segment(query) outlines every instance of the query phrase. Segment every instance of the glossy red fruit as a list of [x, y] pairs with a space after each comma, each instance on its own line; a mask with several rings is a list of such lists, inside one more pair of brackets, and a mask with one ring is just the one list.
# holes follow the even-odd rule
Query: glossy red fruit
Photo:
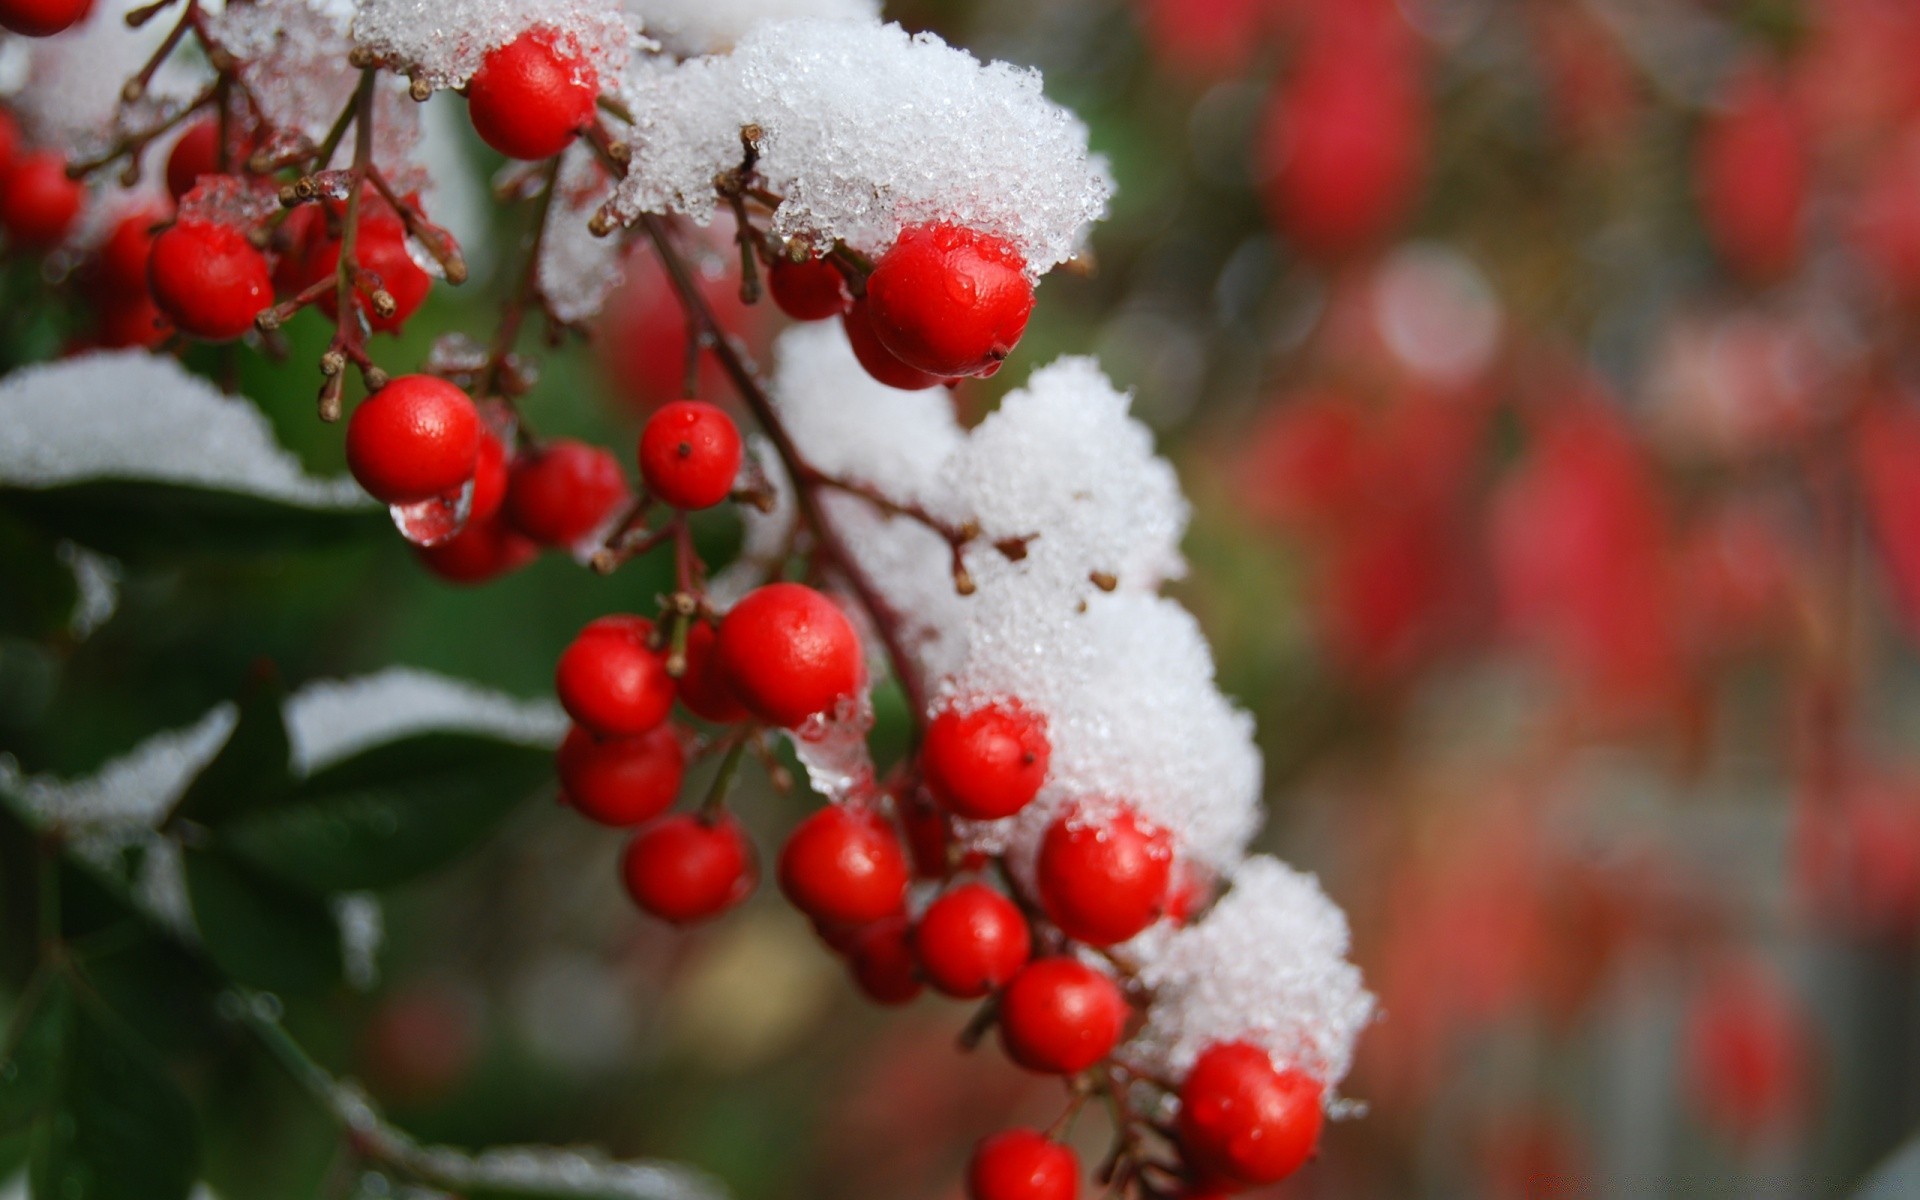
[[843, 328], [856, 359], [872, 378], [883, 384], [901, 390], [923, 390], [948, 382], [944, 377], [927, 373], [900, 360], [882, 344], [874, 330], [867, 301], [863, 297], [848, 308], [843, 318]]
[[203, 340], [222, 341], [234, 339], [253, 328], [255, 316], [272, 302], [271, 272], [265, 257], [237, 228], [189, 218], [162, 231], [155, 237], [149, 257], [148, 284], [155, 302], [179, 330]]
[[1718, 110], [1702, 127], [1696, 148], [1695, 183], [1702, 217], [1717, 253], [1737, 273], [1755, 282], [1768, 282], [1789, 273], [1800, 259], [1805, 208], [1810, 185], [1811, 155], [1807, 134], [1784, 81], [1762, 68], [1753, 68], [1732, 78]]
[[1173, 858], [1170, 836], [1123, 806], [1111, 814], [1094, 817], [1075, 807], [1056, 819], [1044, 835], [1035, 871], [1042, 905], [1050, 919], [1070, 937], [1100, 947], [1129, 939], [1151, 925], [1163, 912], [1172, 876]]
[[902, 362], [927, 374], [949, 377], [991, 375], [1019, 342], [1035, 302], [1033, 288], [1025, 274], [1025, 261], [1011, 246], [997, 237], [953, 224], [909, 226], [878, 261], [865, 286], [873, 330], [883, 346]]
[[[378, 277], [379, 285], [394, 300], [394, 312], [383, 317], [374, 310], [373, 289], [366, 281], [356, 283], [356, 305], [375, 331], [398, 333], [425, 300], [431, 289], [432, 277], [414, 260], [407, 247], [405, 228], [399, 216], [388, 210], [365, 215], [360, 219], [355, 246], [355, 259], [360, 267]], [[310, 282], [336, 272], [344, 244], [329, 237], [313, 250], [305, 268]], [[330, 319], [338, 319], [338, 291], [327, 291], [317, 303]]]
[[504, 502], [508, 486], [508, 468], [506, 447], [495, 433], [482, 421], [473, 477], [473, 488], [469, 500], [468, 524], [489, 521], [498, 514]]
[[1002, 993], [999, 1022], [1001, 1042], [1008, 1056], [1024, 1068], [1041, 1073], [1074, 1074], [1104, 1059], [1119, 1042], [1129, 1011], [1120, 988], [1111, 978], [1074, 958], [1058, 956], [1034, 960], [1019, 971]]
[[899, 841], [884, 818], [870, 809], [831, 803], [808, 817], [793, 831], [781, 852], [778, 871], [781, 890], [806, 915], [825, 922], [864, 923], [876, 921], [902, 911], [909, 874]]
[[967, 711], [945, 708], [930, 721], [921, 753], [921, 765], [927, 786], [948, 810], [959, 816], [988, 821], [1013, 815], [1031, 801], [1045, 782], [1051, 750], [1044, 718], [1013, 701], [991, 703]]
[[168, 157], [165, 174], [168, 190], [176, 203], [192, 191], [201, 177], [218, 174], [219, 124], [215, 117], [205, 117], [190, 124], [175, 143]]
[[414, 546], [416, 556], [434, 574], [451, 583], [473, 585], [487, 582], [525, 566], [538, 556], [540, 546], [511, 528], [497, 516], [469, 522], [465, 529], [447, 541], [431, 546]]
[[745, 596], [723, 619], [718, 637], [718, 653], [724, 677], [739, 700], [761, 720], [792, 729], [817, 714], [829, 712], [842, 700], [855, 694], [863, 682], [862, 650], [855, 630], [840, 608], [819, 592], [800, 584], [783, 582], [766, 585]]
[[[388, 504], [414, 504], [460, 488], [476, 475], [483, 435], [477, 410], [465, 392], [443, 379], [425, 374], [398, 377], [360, 403], [349, 420], [345, 441], [348, 465], [355, 478], [370, 495]], [[164, 247], [164, 234], [155, 255]]]
[[1313, 1154], [1323, 1124], [1322, 1085], [1299, 1069], [1277, 1070], [1264, 1050], [1246, 1042], [1235, 1042], [1211, 1046], [1198, 1057], [1182, 1086], [1178, 1126], [1180, 1143], [1187, 1160], [1207, 1173], [1247, 1187], [1269, 1184], [1293, 1174]]
[[0, 225], [16, 247], [35, 250], [50, 248], [62, 242], [72, 230], [85, 204], [85, 187], [66, 175], [66, 159], [53, 151], [35, 151], [19, 155], [0, 179]]
[[92, 10], [94, 0], [0, 0], [0, 27], [28, 37], [45, 37], [64, 31], [85, 19]]
[[1077, 1158], [1072, 1149], [1030, 1129], [1013, 1129], [987, 1136], [976, 1145], [969, 1162], [966, 1185], [968, 1200], [1076, 1200], [1079, 1194], [1080, 1169]]
[[667, 673], [664, 655], [650, 645], [654, 626], [641, 616], [611, 615], [591, 621], [562, 653], [556, 669], [556, 688], [561, 704], [575, 721], [604, 736], [639, 736], [659, 727], [668, 717], [674, 694], [674, 682]]
[[843, 274], [834, 264], [823, 258], [813, 258], [797, 263], [782, 255], [775, 258], [767, 274], [768, 292], [782, 312], [795, 320], [816, 321], [843, 315], [852, 304], [852, 297]]
[[616, 457], [607, 450], [570, 439], [553, 439], [517, 457], [511, 467], [504, 511], [513, 526], [536, 541], [550, 545], [571, 545], [596, 530], [627, 500], [629, 492]]
[[858, 987], [871, 1001], [884, 1006], [903, 1005], [918, 997], [924, 988], [915, 971], [915, 962], [909, 939], [909, 923], [904, 915], [895, 915], [864, 927], [853, 940], [849, 951], [851, 972]]
[[638, 737], [601, 737], [577, 725], [570, 730], [555, 757], [558, 776], [568, 802], [585, 816], [606, 826], [627, 827], [644, 823], [669, 808], [678, 794], [684, 776], [686, 751], [677, 732], [666, 724]]
[[157, 205], [142, 204], [128, 211], [117, 220], [99, 247], [96, 257], [96, 280], [104, 299], [121, 300], [133, 295], [146, 296], [148, 287], [148, 264], [158, 228], [167, 218]]
[[543, 30], [532, 30], [489, 52], [467, 87], [470, 119], [483, 142], [510, 158], [536, 160], [548, 158], [565, 149], [577, 132], [593, 121], [598, 85], [596, 70], [572, 45]]
[[698, 815], [683, 814], [662, 818], [640, 829], [626, 847], [621, 866], [623, 880], [630, 896], [642, 910], [675, 924], [686, 924], [714, 917], [744, 900], [752, 892], [756, 877], [754, 852], [742, 824], [729, 814], [710, 822]]
[[704, 620], [694, 622], [689, 629], [685, 646], [686, 666], [677, 684], [680, 701], [689, 711], [705, 720], [720, 724], [728, 724], [745, 720], [750, 714], [734, 695], [723, 673], [717, 652], [718, 630]]
[[714, 506], [729, 497], [741, 465], [742, 441], [733, 420], [717, 406], [694, 400], [681, 400], [663, 406], [649, 418], [640, 436], [637, 459], [643, 479], [651, 496], [677, 509], [696, 510]]
[[982, 883], [968, 883], [950, 890], [929, 905], [914, 930], [914, 948], [923, 973], [929, 983], [944, 994], [961, 999], [979, 998], [1010, 980], [1027, 961], [1031, 952], [1031, 934], [1026, 920], [1012, 900]]

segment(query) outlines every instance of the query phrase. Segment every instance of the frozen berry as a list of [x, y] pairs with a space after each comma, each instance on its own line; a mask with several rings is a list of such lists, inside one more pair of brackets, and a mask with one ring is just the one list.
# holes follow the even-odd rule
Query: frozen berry
[[[344, 444], [350, 472], [368, 493], [387, 504], [409, 504], [424, 501], [461, 487], [476, 474], [482, 439], [482, 426], [472, 401], [463, 390], [436, 376], [412, 375], [394, 379], [359, 404], [349, 421]], [[161, 253], [167, 235], [163, 235], [155, 254]]]
[[734, 695], [722, 671], [717, 652], [718, 633], [715, 627], [703, 620], [694, 622], [689, 629], [685, 649], [685, 668], [678, 682], [678, 691], [681, 702], [689, 711], [705, 720], [720, 724], [734, 723], [746, 719], [749, 713]]
[[594, 67], [568, 43], [562, 42], [545, 30], [532, 30], [489, 52], [467, 86], [469, 114], [476, 131], [489, 146], [512, 159], [537, 160], [551, 157], [567, 147], [575, 134], [593, 121], [599, 81]]
[[1172, 876], [1173, 855], [1169, 835], [1123, 807], [1109, 815], [1095, 817], [1076, 807], [1056, 819], [1043, 837], [1036, 868], [1039, 895], [1048, 917], [1068, 936], [1092, 945], [1105, 946], [1129, 939], [1154, 922], [1163, 912]]
[[62, 32], [86, 18], [93, 8], [94, 0], [0, 0], [0, 27], [28, 37], [45, 37]]
[[862, 298], [849, 307], [843, 318], [843, 327], [850, 346], [857, 360], [870, 376], [882, 384], [901, 390], [924, 390], [947, 382], [943, 377], [925, 372], [902, 361], [883, 345], [874, 331], [867, 301]]
[[64, 240], [80, 215], [86, 197], [84, 186], [66, 175], [66, 160], [56, 152], [36, 151], [20, 155], [0, 179], [0, 224], [16, 246], [29, 249], [47, 249]]
[[742, 459], [741, 439], [732, 419], [717, 407], [697, 400], [680, 400], [661, 407], [646, 422], [638, 445], [638, 461], [643, 480], [653, 497], [675, 508], [694, 510], [708, 508], [725, 500], [732, 490]]
[[549, 545], [570, 545], [596, 531], [628, 497], [628, 489], [616, 457], [609, 451], [570, 439], [554, 439], [517, 457], [511, 468], [505, 511], [513, 526], [536, 541]]
[[662, 818], [640, 829], [626, 847], [621, 865], [622, 877], [630, 896], [642, 910], [675, 924], [686, 924], [713, 917], [745, 899], [752, 891], [756, 876], [753, 849], [740, 822], [728, 814], [711, 821], [700, 816], [683, 814]]
[[790, 835], [779, 859], [779, 881], [784, 895], [805, 914], [825, 922], [870, 923], [901, 911], [909, 876], [904, 854], [891, 826], [878, 814], [869, 809], [831, 803], [805, 819]]
[[148, 283], [157, 306], [185, 333], [210, 341], [232, 340], [251, 329], [258, 313], [272, 302], [271, 273], [266, 257], [236, 228], [203, 220], [187, 219], [164, 230], [155, 237], [149, 257]]
[[1027, 962], [1031, 949], [1031, 936], [1026, 920], [1011, 900], [984, 884], [968, 883], [950, 890], [927, 907], [914, 931], [914, 946], [924, 976], [939, 992], [960, 999], [978, 998], [1007, 982]]
[[664, 725], [638, 737], [601, 737], [580, 726], [572, 727], [557, 753], [556, 768], [566, 799], [583, 815], [602, 824], [619, 827], [635, 826], [656, 816], [671, 806], [679, 791], [685, 770], [685, 751], [679, 736], [670, 726]]
[[944, 806], [958, 816], [986, 821], [1011, 816], [1030, 802], [1046, 780], [1050, 750], [1045, 719], [1014, 702], [1000, 702], [962, 711], [953, 707], [941, 710], [928, 725], [920, 760], [927, 785]]
[[201, 177], [219, 174], [219, 121], [213, 117], [205, 117], [189, 125], [175, 143], [168, 157], [165, 174], [168, 190], [176, 203], [192, 191]]
[[903, 1005], [915, 999], [923, 989], [915, 970], [915, 963], [908, 936], [909, 925], [905, 915], [895, 915], [870, 924], [858, 933], [850, 947], [850, 966], [856, 983], [864, 994], [876, 1003], [887, 1006]]
[[853, 302], [842, 272], [831, 262], [823, 258], [812, 258], [797, 263], [783, 255], [775, 258], [768, 272], [768, 290], [777, 306], [789, 317], [804, 321], [817, 321], [843, 315]]
[[628, 615], [611, 615], [590, 622], [561, 655], [556, 670], [556, 688], [561, 704], [575, 721], [605, 736], [638, 736], [659, 727], [669, 715], [674, 692], [662, 653], [651, 646], [653, 627], [645, 618]]
[[1179, 1141], [1188, 1161], [1208, 1174], [1247, 1187], [1267, 1185], [1291, 1175], [1305, 1163], [1315, 1148], [1323, 1121], [1321, 1084], [1297, 1069], [1277, 1070], [1264, 1050], [1243, 1041], [1211, 1046], [1197, 1058], [1180, 1090]]
[[719, 631], [718, 652], [724, 676], [738, 699], [761, 720], [789, 729], [831, 709], [858, 690], [862, 681], [862, 652], [858, 635], [842, 611], [820, 592], [800, 584], [785, 582], [766, 585], [744, 596], [725, 617]]
[[1019, 341], [1034, 305], [1033, 287], [1026, 277], [1024, 260], [1003, 240], [959, 225], [937, 224], [908, 227], [876, 264], [865, 288], [873, 329], [882, 345], [903, 363], [931, 375], [948, 377], [992, 375]]
[[428, 546], [414, 546], [415, 554], [429, 570], [448, 582], [467, 585], [483, 583], [519, 569], [538, 556], [539, 546], [512, 529], [499, 516], [470, 521], [462, 531], [447, 541]]
[[988, 1136], [977, 1143], [968, 1165], [966, 1185], [968, 1200], [1077, 1200], [1079, 1193], [1079, 1163], [1072, 1149], [1030, 1129], [1012, 1129]]
[[[384, 316], [375, 309], [374, 289], [367, 280], [356, 280], [356, 305], [375, 331], [398, 333], [425, 300], [433, 284], [431, 276], [415, 261], [407, 247], [405, 227], [398, 215], [388, 210], [363, 215], [359, 222], [353, 255], [358, 266], [378, 278], [379, 287], [393, 300], [393, 310]], [[336, 272], [344, 245], [341, 241], [329, 238], [314, 250], [305, 268], [312, 282]], [[322, 295], [317, 304], [330, 319], [338, 319], [338, 290], [329, 290]]]
[[1128, 1017], [1127, 1003], [1114, 980], [1075, 958], [1058, 956], [1036, 960], [1020, 970], [1002, 993], [999, 1020], [1002, 1045], [1011, 1059], [1025, 1068], [1042, 1073], [1074, 1074], [1104, 1059], [1118, 1043]]

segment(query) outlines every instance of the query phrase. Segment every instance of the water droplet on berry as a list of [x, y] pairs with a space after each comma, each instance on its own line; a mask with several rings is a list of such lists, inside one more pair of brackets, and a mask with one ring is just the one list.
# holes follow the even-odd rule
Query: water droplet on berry
[[417, 546], [429, 547], [444, 543], [460, 533], [464, 527], [470, 510], [474, 486], [470, 480], [456, 491], [416, 503], [391, 505], [389, 510], [397, 529], [406, 540]]

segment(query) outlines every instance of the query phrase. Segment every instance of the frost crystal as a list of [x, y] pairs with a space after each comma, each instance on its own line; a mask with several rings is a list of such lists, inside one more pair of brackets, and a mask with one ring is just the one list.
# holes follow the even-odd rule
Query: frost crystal
[[881, 5], [877, 0], [630, 0], [629, 9], [640, 17], [648, 34], [674, 55], [688, 56], [724, 52], [732, 47], [762, 22], [806, 17], [869, 22], [878, 20]]
[[611, 194], [613, 185], [591, 151], [577, 144], [566, 152], [542, 234], [536, 284], [551, 313], [562, 322], [583, 323], [598, 314], [609, 295], [623, 278], [623, 244], [618, 237], [595, 237], [588, 226], [592, 216]]
[[143, 0], [100, 0], [84, 22], [54, 37], [28, 40], [26, 82], [8, 104], [35, 143], [52, 146], [81, 159], [104, 150], [118, 130], [152, 128], [184, 106], [201, 89], [206, 69], [176, 54], [157, 72], [141, 100], [123, 110], [121, 88], [141, 69], [177, 22], [167, 13], [135, 30], [124, 22], [128, 12], [143, 5]]
[[1179, 1079], [1209, 1044], [1248, 1040], [1266, 1049], [1279, 1066], [1300, 1068], [1323, 1083], [1330, 1097], [1348, 1071], [1356, 1038], [1374, 1014], [1374, 998], [1363, 988], [1358, 969], [1345, 960], [1350, 940], [1345, 916], [1311, 877], [1267, 856], [1255, 856], [1241, 866], [1227, 895], [1194, 925], [1165, 937], [1140, 970], [1140, 980], [1154, 992], [1146, 1024], [1122, 1055], [1159, 1074]]
[[436, 89], [464, 87], [489, 52], [512, 41], [525, 32], [538, 29], [557, 33], [556, 48], [564, 55], [577, 56], [582, 69], [592, 69], [603, 82], [619, 77], [638, 41], [638, 32], [617, 0], [359, 0], [351, 31], [356, 45], [414, 73]]
[[715, 175], [739, 164], [741, 127], [756, 124], [763, 132], [758, 170], [771, 189], [785, 197], [772, 219], [775, 233], [825, 244], [837, 239], [870, 253], [885, 249], [906, 224], [946, 220], [998, 235], [1018, 249], [1036, 276], [1073, 255], [1090, 223], [1103, 215], [1112, 189], [1104, 164], [1089, 156], [1086, 127], [1069, 111], [1044, 98], [1038, 73], [997, 61], [986, 65], [928, 33], [909, 37], [899, 26], [802, 18], [758, 24], [725, 56], [698, 58], [671, 68], [636, 72], [627, 82], [627, 105], [637, 119], [632, 170], [617, 192], [616, 212], [629, 221], [643, 212], [684, 213], [704, 223], [716, 212]]
[[158, 481], [248, 494], [310, 508], [354, 508], [368, 501], [350, 478], [325, 481], [312, 478], [274, 439], [265, 417], [246, 399], [226, 395], [173, 360], [139, 351], [94, 352], [54, 363], [24, 368], [0, 380], [0, 487], [47, 488], [99, 479]]
[[69, 633], [77, 640], [83, 640], [108, 621], [119, 608], [121, 569], [118, 561], [64, 540], [56, 548], [57, 557], [72, 573], [76, 589], [76, 602], [68, 623]]

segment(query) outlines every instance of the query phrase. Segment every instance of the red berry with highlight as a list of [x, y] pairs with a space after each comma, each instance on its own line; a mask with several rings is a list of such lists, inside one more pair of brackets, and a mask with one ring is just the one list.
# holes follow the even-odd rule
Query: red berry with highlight
[[549, 31], [532, 30], [489, 52], [467, 86], [469, 114], [476, 131], [489, 146], [512, 159], [536, 160], [548, 158], [565, 149], [576, 133], [593, 121], [598, 85], [596, 69], [569, 44], [559, 43]]
[[344, 445], [350, 470], [367, 492], [387, 504], [416, 504], [459, 488], [476, 475], [484, 432], [476, 409], [466, 392], [435, 376], [413, 375], [395, 379], [360, 403], [349, 421]]
[[944, 709], [929, 723], [920, 758], [927, 785], [946, 808], [960, 816], [988, 821], [1013, 815], [1031, 801], [1045, 782], [1050, 754], [1045, 719], [1014, 702], [988, 704], [965, 712], [952, 708]]
[[627, 846], [620, 866], [626, 889], [637, 905], [650, 914], [676, 924], [686, 924], [714, 917], [744, 900], [752, 892], [756, 877], [754, 851], [742, 825], [728, 814], [710, 823], [699, 816], [682, 814], [663, 818], [640, 829]]
[[1019, 340], [1034, 306], [1034, 289], [1026, 277], [1024, 260], [1002, 239], [964, 227], [935, 223], [907, 228], [876, 264], [865, 288], [873, 329], [881, 344], [905, 364], [933, 375], [951, 377], [994, 374]]
[[155, 302], [178, 328], [192, 336], [211, 341], [233, 340], [251, 329], [258, 313], [272, 302], [271, 271], [266, 257], [235, 227], [187, 218], [160, 232], [152, 244], [148, 266], [148, 282]]
[[852, 304], [852, 297], [843, 274], [832, 262], [822, 258], [813, 258], [797, 263], [783, 255], [775, 258], [767, 273], [768, 291], [781, 311], [793, 319], [804, 321], [817, 321], [843, 315]]
[[644, 618], [628, 615], [612, 615], [590, 622], [561, 655], [556, 670], [556, 690], [562, 706], [576, 722], [603, 736], [639, 736], [655, 729], [668, 718], [674, 694], [674, 682], [667, 673], [664, 655], [650, 645], [654, 626]]
[[72, 230], [84, 206], [86, 195], [83, 185], [67, 176], [65, 158], [51, 151], [37, 151], [20, 155], [0, 178], [0, 225], [17, 248], [46, 249], [61, 243]]
[[630, 495], [617, 458], [609, 451], [570, 439], [554, 439], [516, 458], [511, 468], [504, 511], [512, 525], [527, 536], [546, 545], [571, 545], [597, 530]]
[[943, 377], [925, 372], [902, 361], [881, 343], [874, 329], [867, 301], [863, 298], [855, 302], [846, 312], [843, 318], [844, 331], [856, 359], [871, 377], [883, 384], [901, 390], [924, 390], [948, 382]]
[[867, 997], [879, 1005], [896, 1006], [911, 1002], [922, 992], [923, 986], [915, 971], [915, 962], [909, 938], [909, 923], [903, 914], [880, 920], [862, 929], [851, 942], [850, 965], [856, 984]]
[[64, 31], [86, 18], [93, 8], [94, 0], [0, 0], [0, 27], [28, 37], [47, 37]]
[[1253, 1188], [1278, 1181], [1297, 1171], [1314, 1152], [1323, 1122], [1322, 1085], [1298, 1069], [1277, 1070], [1265, 1051], [1248, 1043], [1236, 1042], [1211, 1046], [1197, 1058], [1180, 1090], [1179, 1141], [1189, 1163], [1227, 1183]]
[[1131, 809], [1121, 808], [1109, 816], [1095, 818], [1076, 808], [1056, 819], [1043, 837], [1036, 868], [1039, 895], [1048, 917], [1069, 937], [1100, 947], [1129, 939], [1152, 924], [1163, 913], [1172, 877], [1173, 855], [1169, 834], [1141, 820]]
[[1029, 959], [1032, 939], [1027, 922], [1013, 901], [982, 883], [968, 883], [952, 889], [934, 901], [922, 915], [914, 933], [914, 945], [924, 976], [936, 989], [949, 996], [965, 999], [979, 998], [1010, 980]]
[[685, 668], [678, 682], [678, 691], [681, 702], [689, 711], [705, 720], [720, 724], [728, 724], [745, 720], [750, 714], [734, 695], [723, 673], [717, 652], [718, 630], [706, 621], [696, 621], [689, 627], [685, 649]]
[[832, 803], [809, 816], [792, 832], [778, 860], [781, 890], [796, 907], [809, 916], [825, 922], [866, 923], [894, 915], [903, 908], [909, 872], [899, 841], [885, 819], [870, 809]]
[[1009, 1057], [1023, 1067], [1040, 1073], [1074, 1074], [1104, 1059], [1118, 1045], [1129, 1012], [1121, 989], [1112, 979], [1075, 958], [1059, 956], [1036, 960], [1020, 970], [1001, 995], [1000, 1030], [1002, 1044]]
[[564, 794], [575, 809], [596, 822], [615, 827], [635, 826], [656, 816], [670, 807], [678, 794], [685, 772], [685, 751], [680, 737], [670, 726], [664, 725], [637, 737], [601, 737], [580, 726], [572, 727], [556, 755], [557, 771]]
[[175, 143], [168, 157], [165, 174], [168, 190], [176, 203], [192, 191], [201, 177], [219, 174], [219, 135], [217, 118], [207, 117], [190, 124]]
[[1078, 1160], [1072, 1149], [1030, 1129], [1013, 1129], [991, 1135], [978, 1142], [969, 1161], [966, 1185], [968, 1200], [1078, 1200], [1080, 1172]]
[[643, 480], [653, 497], [678, 509], [697, 510], [713, 506], [728, 498], [740, 468], [742, 453], [741, 439], [732, 418], [716, 406], [699, 401], [683, 400], [664, 405], [647, 420], [638, 445], [638, 461]]
[[833, 708], [861, 687], [863, 670], [861, 644], [852, 624], [836, 605], [818, 591], [800, 584], [783, 582], [766, 585], [747, 595], [727, 613], [719, 630], [718, 653], [724, 677], [738, 699], [761, 720], [789, 729]]

